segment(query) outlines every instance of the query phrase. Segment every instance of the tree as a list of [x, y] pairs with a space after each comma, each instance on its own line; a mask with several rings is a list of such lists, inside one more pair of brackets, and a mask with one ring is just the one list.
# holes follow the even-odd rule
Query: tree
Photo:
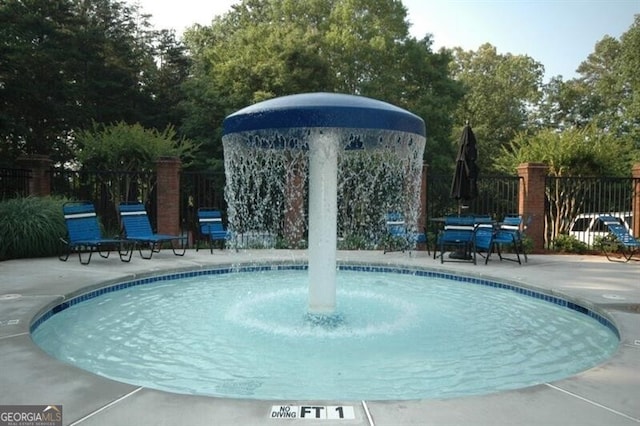
[[592, 132], [602, 133], [601, 137], [610, 142], [612, 153], [631, 147], [631, 157], [636, 161], [640, 160], [640, 98], [637, 94], [640, 90], [640, 79], [636, 70], [640, 64], [637, 53], [640, 48], [640, 14], [630, 29], [621, 36], [620, 41], [607, 35], [595, 44], [594, 51], [578, 68], [580, 77], [564, 82], [561, 77], [553, 78], [543, 89], [542, 101], [532, 113], [530, 123], [533, 129], [544, 129], [551, 128], [563, 131], [567, 129], [592, 127]]
[[621, 43], [619, 67], [619, 72], [623, 82], [623, 92], [622, 105], [624, 112], [624, 125], [628, 130], [630, 138], [634, 141], [636, 160], [640, 162], [640, 77], [637, 72], [640, 68], [640, 58], [638, 54], [640, 51], [640, 14], [635, 16], [634, 22], [628, 31], [621, 36]]
[[154, 48], [155, 67], [147, 67], [148, 72], [143, 75], [143, 83], [146, 89], [150, 93], [151, 105], [141, 121], [147, 127], [158, 129], [163, 129], [169, 126], [176, 126], [176, 132], [181, 133], [180, 127], [185, 120], [185, 112], [183, 104], [187, 97], [181, 85], [188, 79], [191, 65], [191, 60], [184, 45], [176, 39], [174, 31], [162, 30], [157, 33]]
[[[325, 91], [363, 95], [392, 103], [422, 116], [427, 123], [431, 147], [435, 151], [444, 149], [448, 156], [453, 156], [448, 147], [450, 119], [440, 120], [449, 115], [462, 91], [448, 77], [449, 53], [432, 53], [430, 37], [418, 41], [408, 36], [409, 25], [406, 19], [406, 8], [397, 0], [245, 0], [234, 6], [230, 12], [215, 19], [210, 27], [195, 26], [185, 34], [185, 42], [193, 57], [192, 79], [185, 84], [188, 95], [187, 107], [189, 117], [185, 123], [185, 133], [195, 140], [201, 141], [207, 157], [222, 159], [220, 138], [222, 122], [225, 116], [245, 106], [270, 98], [296, 93]], [[429, 152], [426, 158], [440, 157]]]
[[459, 133], [455, 139], [455, 143], [451, 143], [451, 135], [455, 130], [454, 112], [464, 94], [463, 86], [458, 82], [447, 77], [449, 65], [453, 59], [449, 51], [442, 49], [436, 54], [431, 54], [432, 37], [428, 36], [419, 41], [410, 38], [404, 45], [404, 53], [398, 63], [402, 73], [396, 92], [396, 96], [402, 96], [397, 102], [426, 120], [427, 138], [425, 148], [425, 160], [429, 165], [430, 174], [448, 174], [454, 170]]
[[149, 30], [148, 16], [139, 14], [138, 8], [117, 0], [5, 0], [0, 5], [0, 104], [0, 153], [3, 158], [12, 160], [22, 153], [50, 155], [57, 163], [72, 160], [70, 146], [77, 131], [90, 125], [92, 121], [111, 123], [123, 120], [131, 123], [144, 122], [152, 116], [154, 86], [145, 78], [155, 72], [154, 42], [157, 34]]
[[547, 84], [542, 87], [542, 96], [538, 105], [529, 112], [528, 129], [533, 132], [545, 129], [556, 129], [560, 131], [576, 127], [580, 128], [585, 126], [589, 123], [595, 107], [592, 99], [588, 97], [589, 88], [577, 80], [563, 81], [561, 76], [551, 78]]
[[530, 162], [544, 162], [549, 168], [549, 175], [554, 177], [571, 176], [628, 176], [631, 168], [631, 145], [616, 144], [614, 135], [601, 132], [594, 124], [583, 128], [572, 128], [559, 132], [553, 129], [542, 130], [532, 135], [525, 132], [519, 133], [509, 145], [502, 148], [502, 155], [496, 159], [496, 169], [507, 174], [514, 174], [519, 164]]
[[637, 53], [640, 48], [640, 15], [638, 15], [630, 28], [619, 40], [607, 35], [595, 44], [594, 50], [577, 70], [581, 77], [560, 84], [564, 91], [554, 98], [559, 117], [568, 123], [578, 126], [593, 124], [605, 131], [612, 132], [621, 137], [638, 135], [640, 131], [640, 102], [637, 93], [640, 88], [640, 79], [637, 75], [637, 68], [640, 64]]
[[13, 159], [22, 153], [33, 154], [47, 154], [56, 149], [61, 150], [70, 132], [69, 119], [80, 113], [71, 95], [76, 72], [71, 61], [60, 61], [62, 55], [73, 54], [69, 49], [75, 42], [73, 33], [68, 28], [77, 28], [79, 24], [73, 13], [73, 4], [66, 0], [8, 0], [0, 4], [0, 138], [0, 156], [4, 159]]
[[[519, 131], [524, 130], [529, 108], [539, 100], [543, 73], [543, 66], [528, 56], [507, 54], [502, 55], [498, 53], [495, 47], [487, 43], [479, 47], [478, 51], [465, 51], [460, 48], [453, 49], [454, 60], [451, 65], [453, 78], [462, 83], [466, 89], [466, 93], [455, 114], [455, 121], [461, 125], [468, 121], [472, 126], [478, 140], [480, 154], [478, 163], [485, 174], [493, 170], [493, 161], [500, 152], [501, 147], [509, 143]], [[459, 130], [456, 130], [455, 138], [459, 137]]]
[[397, 76], [400, 56], [403, 51], [403, 44], [408, 38], [407, 10], [400, 1], [386, 0], [343, 0], [334, 1], [328, 18], [325, 39], [329, 52], [329, 61], [335, 73], [337, 91], [354, 94], [393, 94], [392, 90], [399, 84], [393, 77]]

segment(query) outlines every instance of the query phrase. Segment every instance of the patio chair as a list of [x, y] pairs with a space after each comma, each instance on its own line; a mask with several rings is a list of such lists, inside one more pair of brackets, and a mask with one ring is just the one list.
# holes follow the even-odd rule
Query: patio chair
[[521, 215], [509, 214], [504, 217], [503, 221], [499, 224], [500, 234], [505, 240], [509, 240], [507, 234], [511, 234], [512, 238], [514, 241], [513, 245], [518, 252], [523, 255], [525, 262], [528, 262], [527, 254], [524, 245], [524, 232], [526, 228], [531, 220], [531, 216], [527, 219], [526, 224]]
[[[640, 258], [632, 258], [636, 255], [640, 255], [640, 241], [631, 235], [629, 231], [620, 223], [619, 219], [612, 216], [607, 216], [603, 215], [599, 218], [604, 222], [613, 238], [612, 242], [604, 241], [602, 243], [602, 249], [608, 260], [611, 261], [623, 262], [625, 263], [631, 260], [640, 261]], [[620, 256], [616, 258], [612, 256], [616, 251]], [[610, 249], [615, 245], [615, 250]]]
[[407, 227], [402, 214], [397, 212], [387, 213], [385, 217], [385, 225], [387, 233], [383, 243], [383, 252], [385, 253], [393, 251], [403, 251], [408, 250], [410, 254], [412, 249], [418, 244], [425, 244], [426, 249], [428, 254], [430, 254], [426, 233], [426, 229], [424, 229], [422, 233], [409, 231]]
[[462, 260], [476, 262], [476, 251], [474, 245], [475, 216], [449, 216], [445, 218], [443, 230], [438, 235], [434, 252], [434, 259], [436, 259], [438, 250], [440, 252], [439, 256], [442, 264], [444, 261], [445, 248], [454, 248], [454, 251], [449, 258], [458, 261]]
[[[487, 264], [489, 259], [495, 250], [498, 254], [500, 260], [517, 261], [521, 266], [520, 252], [520, 248], [514, 233], [509, 231], [503, 231], [500, 227], [496, 228], [488, 225], [478, 224], [474, 232], [474, 248], [477, 254], [485, 257], [485, 264]], [[503, 256], [503, 249], [505, 245], [515, 250], [516, 258], [510, 258]]]
[[[133, 250], [133, 243], [119, 238], [103, 238], [99, 222], [95, 210], [94, 204], [87, 201], [81, 201], [79, 202], [68, 202], [63, 205], [63, 213], [68, 235], [67, 238], [61, 238], [66, 250], [59, 258], [62, 261], [66, 261], [73, 252], [77, 252], [80, 263], [87, 266], [91, 261], [92, 253], [97, 252], [102, 258], [108, 258], [111, 250], [117, 250], [121, 261], [126, 262], [130, 262]], [[88, 256], [84, 261], [82, 257], [82, 253], [88, 253]]]
[[[119, 213], [126, 240], [136, 241], [140, 255], [144, 259], [151, 259], [154, 253], [160, 252], [162, 245], [170, 242], [173, 253], [177, 256], [184, 256], [186, 249], [186, 236], [154, 233], [151, 226], [145, 207], [142, 203], [125, 203], [119, 204]], [[144, 244], [149, 247], [148, 255], [144, 255], [143, 248]], [[174, 243], [179, 242], [181, 250], [177, 250], [175, 244]]]
[[213, 244], [215, 240], [221, 242], [221, 249], [224, 248], [226, 241], [230, 240], [232, 236], [230, 232], [224, 228], [223, 220], [221, 211], [213, 208], [198, 208], [198, 220], [199, 236], [196, 242], [196, 251], [199, 251], [199, 241], [204, 238], [208, 243], [212, 255], [213, 251]]

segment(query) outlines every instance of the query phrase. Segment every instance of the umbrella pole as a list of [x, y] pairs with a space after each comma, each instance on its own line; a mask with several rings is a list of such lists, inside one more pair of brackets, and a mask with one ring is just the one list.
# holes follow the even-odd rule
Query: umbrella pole
[[[449, 259], [464, 260], [471, 260], [472, 258], [472, 254], [467, 252], [464, 248], [459, 248], [454, 251], [449, 253]], [[460, 199], [458, 202], [458, 217], [461, 217], [462, 207], [462, 203]]]

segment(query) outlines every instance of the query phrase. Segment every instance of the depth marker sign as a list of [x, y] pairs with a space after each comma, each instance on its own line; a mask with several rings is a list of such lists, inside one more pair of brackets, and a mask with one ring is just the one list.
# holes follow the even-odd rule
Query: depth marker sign
[[273, 405], [271, 411], [270, 418], [275, 419], [319, 419], [324, 420], [355, 419], [355, 412], [353, 406], [322, 406], [312, 405], [306, 406], [284, 405]]

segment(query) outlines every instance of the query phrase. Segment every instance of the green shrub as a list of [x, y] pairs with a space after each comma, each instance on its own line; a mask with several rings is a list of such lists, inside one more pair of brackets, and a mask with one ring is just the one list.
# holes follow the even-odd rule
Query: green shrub
[[364, 235], [355, 232], [337, 240], [337, 246], [338, 250], [363, 250], [370, 249], [373, 244], [370, 242], [370, 238], [368, 238]]
[[[278, 236], [275, 241], [274, 249], [308, 249], [306, 240], [302, 239], [296, 242], [290, 241], [288, 239], [281, 236]], [[263, 248], [262, 246], [258, 248]]]
[[619, 242], [613, 235], [609, 234], [609, 235], [595, 237], [594, 242], [594, 247], [599, 249], [610, 253], [619, 251], [624, 248]]
[[553, 242], [553, 246], [554, 250], [567, 253], [572, 253], [583, 254], [587, 252], [588, 248], [587, 244], [579, 240], [573, 236], [563, 234], [557, 236]]
[[12, 199], [0, 202], [0, 260], [19, 258], [44, 257], [58, 255], [61, 247], [60, 237], [66, 236], [66, 227], [62, 211], [62, 206], [66, 199], [55, 197], [28, 197]]
[[533, 252], [533, 240], [528, 236], [523, 234], [522, 239], [522, 248], [524, 252], [524, 253], [529, 254]]

